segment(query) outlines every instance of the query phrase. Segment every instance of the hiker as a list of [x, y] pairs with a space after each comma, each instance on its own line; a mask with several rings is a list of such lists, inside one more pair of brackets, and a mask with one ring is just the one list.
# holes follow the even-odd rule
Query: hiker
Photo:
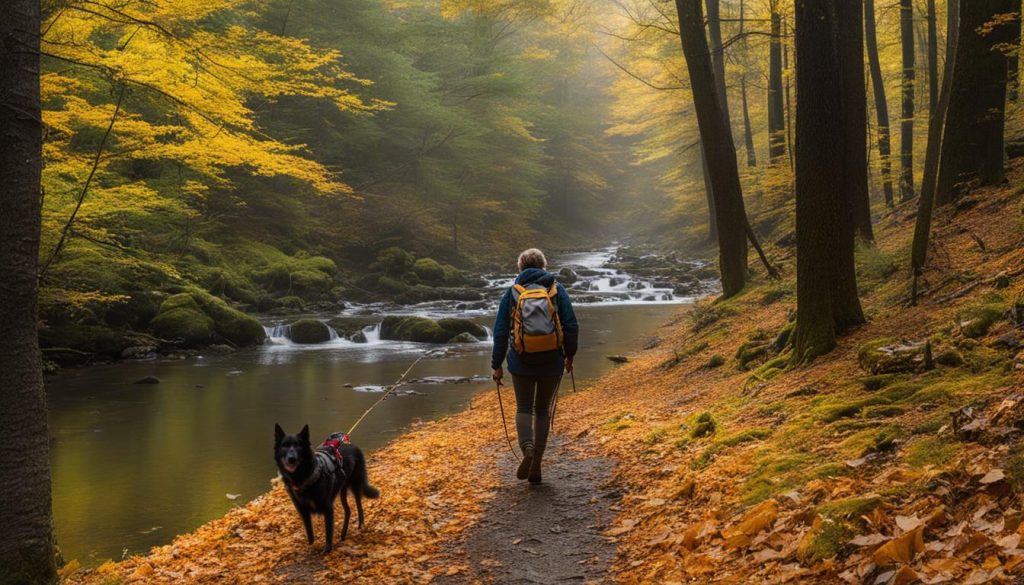
[[494, 328], [494, 344], [492, 358], [493, 380], [500, 385], [504, 374], [502, 367], [507, 352], [509, 371], [512, 377], [517, 406], [515, 425], [523, 458], [517, 471], [517, 478], [541, 483], [541, 464], [551, 424], [551, 406], [564, 371], [572, 372], [574, 357], [577, 351], [579, 329], [569, 296], [564, 287], [556, 282], [554, 275], [546, 271], [547, 261], [542, 251], [532, 248], [521, 253], [518, 259], [519, 274], [514, 284], [501, 299]]

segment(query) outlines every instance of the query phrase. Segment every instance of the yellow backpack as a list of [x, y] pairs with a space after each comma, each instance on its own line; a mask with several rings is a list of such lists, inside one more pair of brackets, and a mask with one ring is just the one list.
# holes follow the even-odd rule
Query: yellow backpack
[[515, 351], [520, 354], [545, 352], [558, 349], [562, 346], [563, 334], [556, 303], [557, 283], [548, 288], [535, 284], [524, 286], [517, 283], [512, 290], [512, 299], [515, 304], [513, 314], [512, 341]]

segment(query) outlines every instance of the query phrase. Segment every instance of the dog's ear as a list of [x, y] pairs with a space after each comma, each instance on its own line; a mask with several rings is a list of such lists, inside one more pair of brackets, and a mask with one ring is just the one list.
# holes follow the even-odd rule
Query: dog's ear
[[285, 433], [279, 424], [275, 424], [275, 443], [279, 445], [285, 435]]
[[302, 439], [307, 443], [309, 443], [309, 428], [307, 423], [302, 429], [299, 433], [299, 437]]

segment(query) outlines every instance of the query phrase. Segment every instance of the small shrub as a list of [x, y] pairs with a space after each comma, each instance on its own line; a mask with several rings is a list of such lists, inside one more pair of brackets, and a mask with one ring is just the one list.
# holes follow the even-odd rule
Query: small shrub
[[702, 412], [696, 419], [694, 425], [689, 434], [691, 438], [696, 439], [714, 434], [716, 430], [716, 424], [710, 412]]
[[725, 357], [720, 354], [714, 354], [709, 360], [706, 367], [710, 369], [714, 369], [720, 367], [725, 364], [726, 360]]

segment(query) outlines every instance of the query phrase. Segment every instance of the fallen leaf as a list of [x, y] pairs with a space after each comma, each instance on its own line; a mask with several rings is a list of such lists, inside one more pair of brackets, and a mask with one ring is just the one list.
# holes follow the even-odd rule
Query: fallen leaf
[[905, 516], [897, 515], [895, 518], [896, 525], [904, 532], [908, 532], [924, 524], [922, 520], [915, 515], [911, 516]]
[[988, 485], [1002, 480], [1006, 477], [1003, 471], [1004, 470], [996, 468], [991, 470], [982, 477], [980, 481], [983, 485]]
[[923, 539], [923, 526], [918, 526], [917, 528], [884, 544], [875, 551], [873, 558], [876, 564], [883, 565], [898, 563], [908, 565], [912, 563], [917, 554], [925, 550]]

